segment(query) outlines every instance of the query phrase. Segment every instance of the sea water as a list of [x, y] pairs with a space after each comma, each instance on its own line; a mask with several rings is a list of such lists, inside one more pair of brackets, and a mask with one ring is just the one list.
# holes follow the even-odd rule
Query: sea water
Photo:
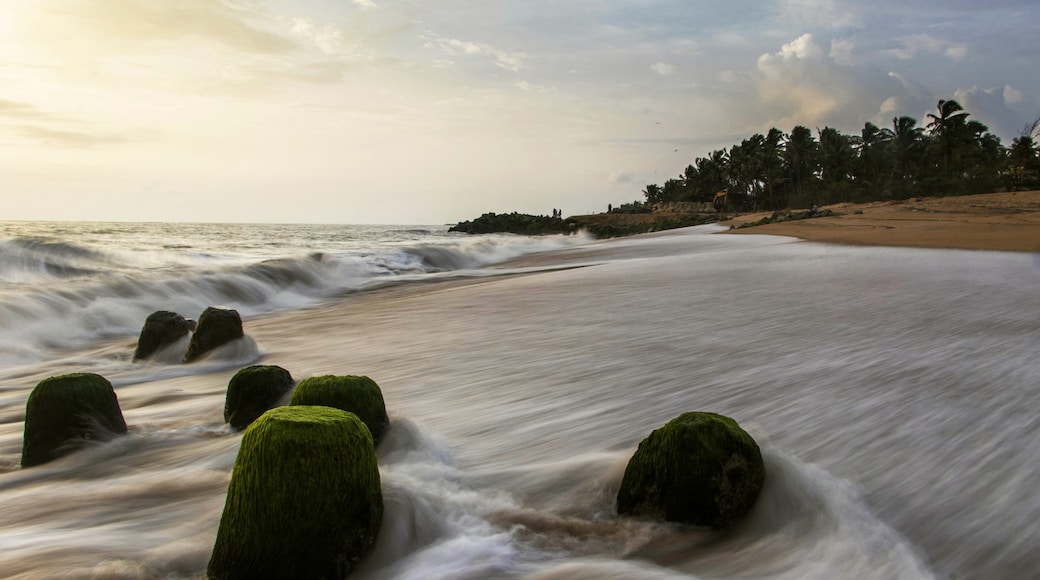
[[[1031, 578], [1040, 570], [1040, 495], [1036, 491], [1040, 461], [1040, 367], [1034, 357], [1040, 342], [1039, 267], [1031, 254], [832, 246], [769, 236], [724, 236], [714, 225], [601, 242], [582, 237], [460, 236], [435, 227], [7, 223], [0, 228], [0, 574], [6, 577], [199, 578], [205, 574], [240, 436], [222, 424], [223, 400], [228, 378], [248, 363], [278, 364], [298, 379], [320, 374], [366, 374], [382, 386], [393, 426], [378, 450], [386, 511], [378, 542], [355, 575], [364, 578]], [[614, 498], [628, 458], [649, 431], [689, 409], [732, 415], [759, 441], [766, 461], [767, 483], [752, 513], [729, 532], [714, 532], [615, 517]], [[97, 371], [114, 383], [130, 434], [31, 469], [18, 468], [25, 400], [35, 383], [49, 375]], [[231, 306], [243, 314], [246, 337], [201, 363], [130, 362], [137, 334], [147, 314], [164, 308], [193, 318], [209, 305]]]

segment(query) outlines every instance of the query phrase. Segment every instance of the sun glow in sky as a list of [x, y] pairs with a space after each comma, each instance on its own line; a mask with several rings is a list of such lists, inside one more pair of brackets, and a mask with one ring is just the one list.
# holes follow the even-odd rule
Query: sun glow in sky
[[676, 176], [697, 157], [774, 126], [788, 133], [795, 124], [857, 133], [866, 120], [886, 127], [897, 114], [923, 119], [940, 98], [955, 98], [1008, 144], [1040, 111], [1040, 6], [1032, 0], [926, 2], [922, 0], [734, 0], [724, 3], [683, 0], [467, 0], [6, 0], [0, 7], [0, 219], [370, 223], [453, 223], [488, 211], [577, 214], [640, 198], [644, 186]]

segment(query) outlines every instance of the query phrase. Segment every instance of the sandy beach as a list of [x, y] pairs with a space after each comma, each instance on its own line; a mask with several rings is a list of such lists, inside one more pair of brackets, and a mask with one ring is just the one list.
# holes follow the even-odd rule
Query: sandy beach
[[[955, 197], [938, 197], [859, 204], [839, 204], [822, 207], [838, 214], [830, 217], [788, 222], [731, 230], [732, 234], [768, 234], [790, 236], [810, 241], [858, 245], [1034, 252], [1040, 251], [1040, 191], [997, 193]], [[740, 216], [724, 223], [738, 226], [769, 216], [771, 211]]]

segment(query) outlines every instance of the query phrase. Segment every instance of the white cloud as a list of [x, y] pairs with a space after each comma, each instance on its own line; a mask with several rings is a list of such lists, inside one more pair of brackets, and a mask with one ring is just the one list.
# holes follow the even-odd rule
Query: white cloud
[[1010, 85], [1011, 84], [1006, 84], [1003, 89], [1003, 95], [1005, 103], [1012, 104], [1020, 103], [1024, 101], [1024, 94]]
[[991, 132], [1002, 136], [1007, 139], [1017, 135], [1026, 121], [1008, 106], [1005, 94], [1007, 87], [984, 89], [976, 86], [966, 89], [958, 89], [952, 97], [959, 102], [971, 116], [970, 119], [975, 119], [987, 125]]
[[352, 0], [353, 4], [358, 6], [365, 10], [377, 8], [377, 4], [372, 0]]
[[968, 46], [962, 43], [956, 43], [936, 38], [928, 34], [920, 34], [902, 38], [900, 47], [886, 50], [883, 53], [901, 60], [909, 60], [917, 57], [922, 54], [940, 54], [955, 60], [963, 60], [968, 54]]
[[454, 38], [437, 40], [433, 43], [449, 54], [454, 55], [462, 54], [468, 56], [489, 56], [498, 67], [517, 72], [524, 68], [524, 54], [520, 52], [510, 52], [502, 50], [487, 44], [460, 40]]
[[651, 65], [650, 69], [659, 75], [665, 77], [670, 76], [675, 73], [676, 68], [674, 65], [667, 63], [659, 62]]

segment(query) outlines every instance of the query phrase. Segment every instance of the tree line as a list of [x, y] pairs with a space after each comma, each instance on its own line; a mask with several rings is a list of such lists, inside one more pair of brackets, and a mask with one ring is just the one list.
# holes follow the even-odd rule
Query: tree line
[[804, 126], [795, 126], [789, 134], [773, 127], [765, 135], [757, 133], [726, 149], [720, 149], [698, 158], [676, 178], [668, 179], [663, 185], [649, 184], [643, 192], [648, 205], [671, 201], [713, 202], [719, 191], [728, 191], [727, 202], [766, 210], [844, 202], [860, 202], [921, 196], [956, 195], [991, 192], [1001, 189], [1028, 189], [1040, 187], [1040, 155], [1037, 142], [1040, 138], [1040, 117], [1007, 147], [982, 123], [973, 119], [956, 100], [938, 100], [937, 112], [928, 114], [924, 127], [910, 116], [894, 117], [890, 129], [866, 122], [858, 135], [848, 135], [828, 126], [815, 132]]

